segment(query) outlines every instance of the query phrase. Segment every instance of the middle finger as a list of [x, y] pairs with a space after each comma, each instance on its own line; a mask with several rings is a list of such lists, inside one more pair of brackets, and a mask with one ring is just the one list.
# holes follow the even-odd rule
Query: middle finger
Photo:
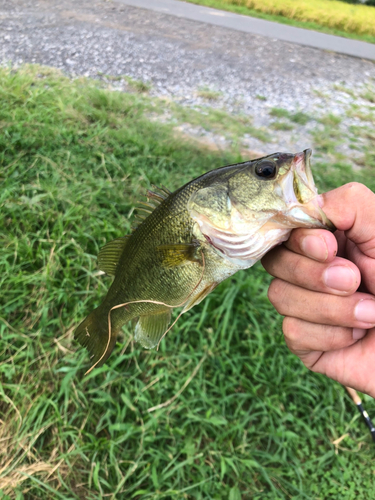
[[372, 295], [358, 292], [346, 297], [342, 297], [335, 295], [316, 292], [304, 289], [279, 279], [274, 279], [269, 288], [268, 295], [269, 299], [278, 312], [282, 315], [301, 319], [313, 323], [338, 326], [350, 328], [359, 328], [367, 329], [375, 327], [375, 299]]

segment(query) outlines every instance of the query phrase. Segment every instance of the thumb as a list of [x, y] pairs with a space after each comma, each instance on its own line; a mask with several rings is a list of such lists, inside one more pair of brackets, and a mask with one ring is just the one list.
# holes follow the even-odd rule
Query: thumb
[[339, 230], [344, 231], [346, 237], [349, 241], [346, 246], [349, 257], [357, 266], [361, 272], [362, 284], [369, 292], [375, 295], [375, 285], [374, 281], [375, 271], [375, 194], [369, 189], [363, 185], [358, 183], [350, 183], [322, 195], [320, 199], [323, 210], [327, 216]]
[[375, 260], [375, 194], [368, 188], [362, 184], [353, 182], [321, 195], [320, 200], [320, 205], [327, 216], [331, 220], [338, 230], [345, 231], [346, 237], [356, 244], [362, 253]]

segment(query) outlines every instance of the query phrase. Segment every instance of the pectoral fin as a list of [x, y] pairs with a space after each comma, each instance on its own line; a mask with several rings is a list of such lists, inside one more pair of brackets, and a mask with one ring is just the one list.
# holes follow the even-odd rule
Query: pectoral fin
[[169, 326], [171, 318], [171, 309], [166, 309], [160, 313], [146, 316], [141, 316], [138, 321], [135, 328], [135, 335], [134, 337], [135, 341], [140, 343], [145, 349], [150, 349], [156, 346]]
[[190, 262], [200, 262], [199, 246], [199, 242], [193, 242], [191, 243], [174, 244], [166, 245], [161, 245], [157, 247], [157, 252], [161, 259], [163, 267], [170, 268], [186, 264]]
[[107, 274], [113, 276], [115, 275], [118, 263], [128, 240], [129, 236], [124, 236], [126, 237], [121, 237], [109, 242], [105, 246], [100, 249], [97, 260], [99, 269], [103, 271]]

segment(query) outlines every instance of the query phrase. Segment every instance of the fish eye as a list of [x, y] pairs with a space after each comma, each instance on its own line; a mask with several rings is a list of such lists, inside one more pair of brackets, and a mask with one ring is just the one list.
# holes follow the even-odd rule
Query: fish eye
[[275, 177], [277, 168], [275, 163], [271, 161], [263, 161], [258, 164], [257, 164], [255, 168], [255, 172], [257, 176], [266, 179], [271, 179]]

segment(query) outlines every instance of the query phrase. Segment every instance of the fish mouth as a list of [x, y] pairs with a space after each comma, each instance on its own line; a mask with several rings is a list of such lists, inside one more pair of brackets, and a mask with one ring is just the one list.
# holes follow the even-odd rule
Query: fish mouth
[[290, 224], [296, 227], [313, 227], [327, 229], [334, 232], [336, 229], [334, 225], [328, 218], [319, 205], [319, 197], [317, 189], [315, 185], [311, 169], [310, 160], [312, 152], [311, 148], [303, 151], [294, 155], [289, 171], [283, 176], [279, 182], [279, 187], [283, 192], [283, 197], [286, 204], [290, 208], [285, 212], [276, 217], [285, 224], [288, 218]]
[[302, 152], [296, 154], [292, 162], [293, 182], [293, 187], [297, 200], [302, 204], [307, 203], [318, 194], [313, 178], [311, 170], [310, 159], [312, 153], [312, 149], [307, 149]]

